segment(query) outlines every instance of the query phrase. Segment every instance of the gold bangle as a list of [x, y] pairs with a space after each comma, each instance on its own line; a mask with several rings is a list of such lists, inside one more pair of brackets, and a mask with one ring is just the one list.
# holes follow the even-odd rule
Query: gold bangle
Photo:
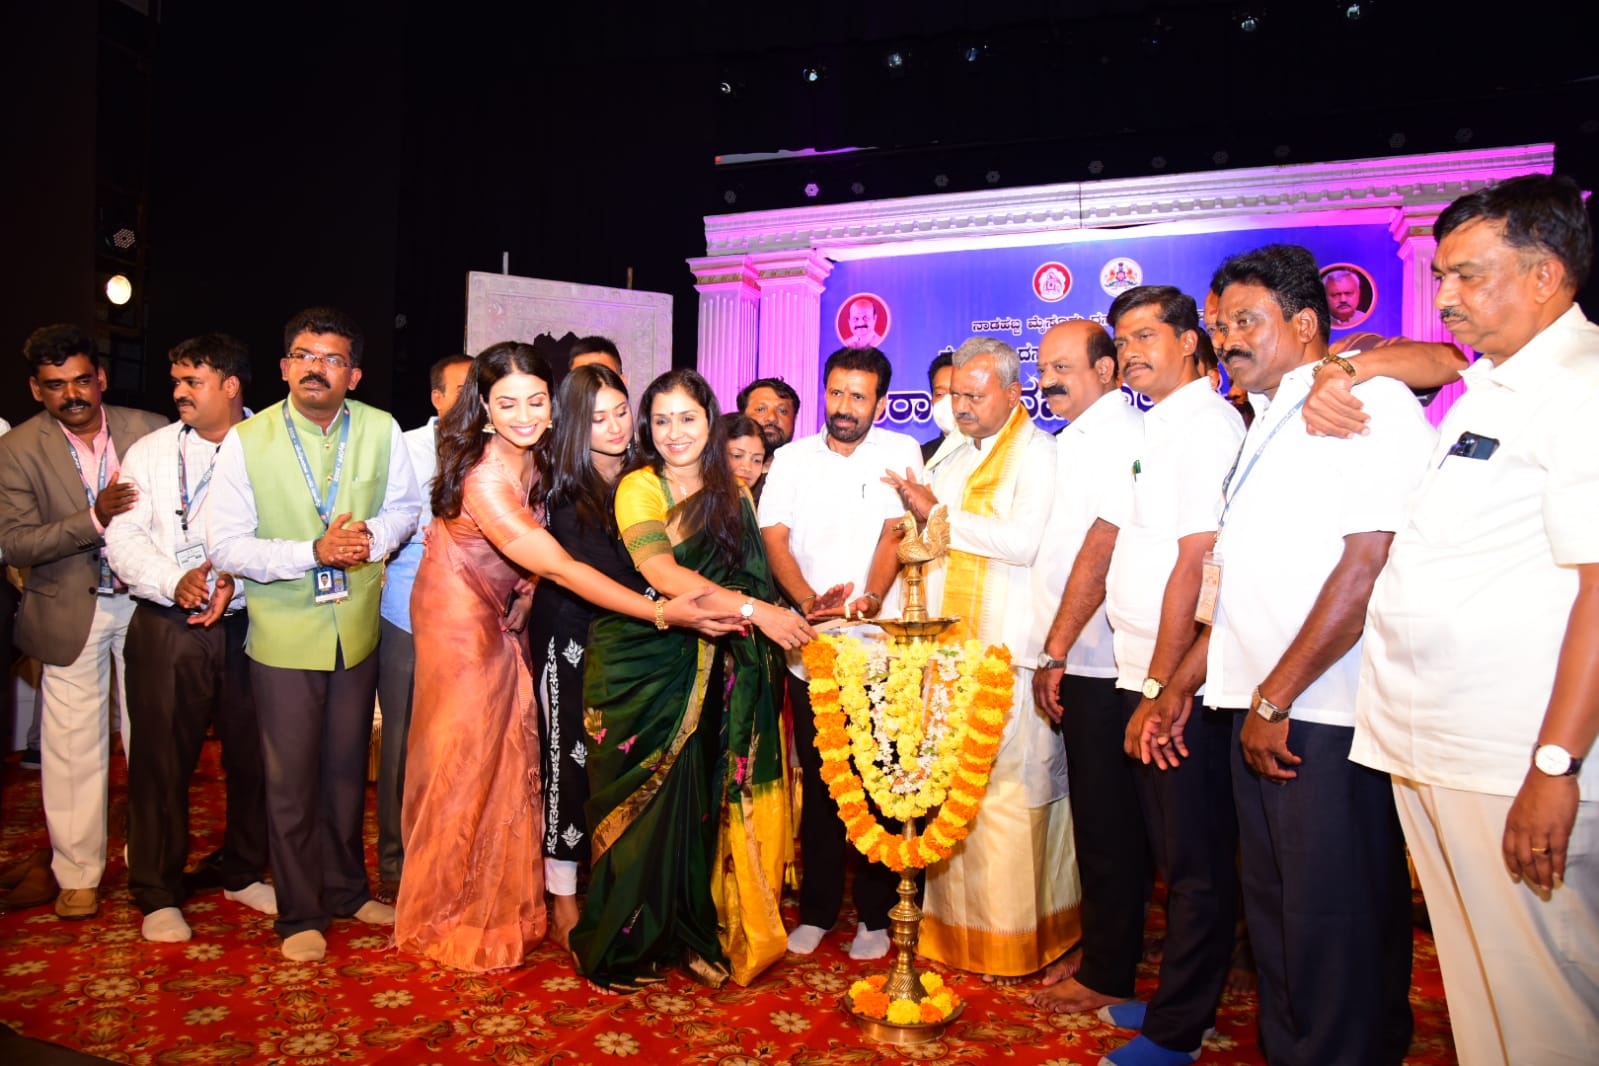
[[1312, 374], [1313, 379], [1325, 367], [1329, 365], [1335, 365], [1347, 373], [1351, 379], [1357, 378], [1357, 371], [1353, 363], [1343, 356], [1329, 354], [1317, 363], [1313, 369]]
[[655, 600], [655, 613], [654, 624], [658, 631], [663, 631], [668, 630], [669, 626], [665, 619], [665, 608], [666, 604], [664, 600]]

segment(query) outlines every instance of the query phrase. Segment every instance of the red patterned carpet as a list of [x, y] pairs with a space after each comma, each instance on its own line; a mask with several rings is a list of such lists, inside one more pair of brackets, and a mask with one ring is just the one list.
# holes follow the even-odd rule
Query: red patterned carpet
[[[850, 1064], [856, 1066], [898, 1062], [1068, 1064], [1092, 1063], [1127, 1037], [1090, 1016], [1050, 1016], [1025, 1005], [1025, 989], [993, 989], [964, 974], [953, 977], [967, 1008], [943, 1040], [916, 1048], [895, 1049], [865, 1040], [837, 1007], [838, 997], [857, 976], [884, 966], [850, 961], [837, 934], [810, 958], [791, 956], [748, 989], [731, 986], [713, 994], [677, 976], [650, 995], [612, 1000], [589, 993], [554, 947], [541, 948], [527, 968], [505, 975], [470, 976], [392, 951], [386, 936], [352, 922], [338, 922], [329, 933], [329, 959], [317, 965], [282, 960], [269, 920], [213, 893], [193, 899], [184, 909], [196, 936], [187, 944], [157, 945], [141, 940], [138, 913], [126, 895], [121, 835], [113, 835], [99, 918], [81, 923], [59, 922], [48, 907], [0, 917], [0, 1022], [23, 1034], [116, 1061], [145, 1064], [298, 1062], [307, 1064], [560, 1063], [694, 1063], [729, 1066]], [[1455, 1063], [1432, 939], [1418, 932], [1412, 999], [1418, 1022], [1410, 1063]], [[36, 772], [18, 771], [14, 759], [6, 767], [0, 864], [10, 865], [46, 842]], [[1253, 995], [1224, 1000], [1219, 1029], [1200, 1061], [1228, 1066], [1257, 1063]], [[194, 857], [207, 853], [218, 844], [220, 791], [213, 743], [195, 780]], [[122, 793], [119, 759], [112, 790], [114, 806]], [[1141, 995], [1153, 986], [1153, 969], [1146, 967]], [[368, 813], [369, 848], [376, 833]]]

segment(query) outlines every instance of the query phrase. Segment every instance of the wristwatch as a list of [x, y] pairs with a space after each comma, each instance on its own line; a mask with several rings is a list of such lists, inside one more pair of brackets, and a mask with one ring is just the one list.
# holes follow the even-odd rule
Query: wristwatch
[[1152, 700], [1159, 698], [1166, 686], [1166, 682], [1160, 681], [1152, 677], [1147, 677], [1142, 684], [1141, 691], [1143, 697]]
[[1312, 378], [1319, 374], [1320, 370], [1329, 365], [1335, 365], [1347, 373], [1351, 379], [1358, 377], [1357, 370], [1351, 361], [1340, 355], [1328, 354], [1312, 368]]
[[1250, 707], [1251, 712], [1255, 713], [1268, 722], [1274, 724], [1279, 723], [1290, 716], [1290, 708], [1280, 707], [1263, 697], [1257, 686], [1252, 693]]
[[755, 612], [755, 600], [753, 596], [749, 596], [739, 609], [740, 615], [747, 621], [752, 620]]
[[1554, 777], [1577, 775], [1584, 760], [1573, 756], [1564, 747], [1554, 744], [1535, 745], [1532, 758], [1533, 766], [1546, 775]]
[[1062, 669], [1066, 663], [1065, 658], [1053, 658], [1049, 656], [1047, 652], [1041, 652], [1037, 661], [1037, 670], [1047, 670]]

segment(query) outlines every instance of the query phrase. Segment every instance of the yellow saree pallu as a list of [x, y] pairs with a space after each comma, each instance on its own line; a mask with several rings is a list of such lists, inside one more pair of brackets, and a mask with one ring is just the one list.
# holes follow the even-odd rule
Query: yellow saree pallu
[[759, 974], [783, 957], [787, 949], [786, 932], [778, 909], [789, 839], [788, 798], [781, 781], [741, 788], [741, 802], [724, 804], [718, 837], [718, 859], [711, 887], [719, 922], [719, 937], [734, 982], [748, 986]]

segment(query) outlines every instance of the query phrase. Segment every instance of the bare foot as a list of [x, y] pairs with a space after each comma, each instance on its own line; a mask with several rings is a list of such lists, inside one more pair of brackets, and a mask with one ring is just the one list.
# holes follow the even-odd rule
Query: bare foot
[[1123, 998], [1105, 995], [1087, 987], [1071, 977], [1049, 988], [1033, 992], [1026, 999], [1030, 1005], [1050, 1012], [1063, 1014], [1092, 1012], [1103, 1006], [1124, 1002]]
[[579, 919], [580, 913], [575, 896], [565, 895], [552, 895], [551, 920], [548, 935], [550, 940], [563, 950], [570, 950], [569, 936]]
[[1026, 981], [1031, 975], [1008, 976], [984, 974], [981, 979], [986, 983], [999, 987], [1006, 987], [1018, 985]]
[[1083, 950], [1080, 946], [1073, 949], [1047, 967], [1040, 982], [1041, 986], [1047, 987], [1071, 979], [1080, 969], [1082, 964]]

